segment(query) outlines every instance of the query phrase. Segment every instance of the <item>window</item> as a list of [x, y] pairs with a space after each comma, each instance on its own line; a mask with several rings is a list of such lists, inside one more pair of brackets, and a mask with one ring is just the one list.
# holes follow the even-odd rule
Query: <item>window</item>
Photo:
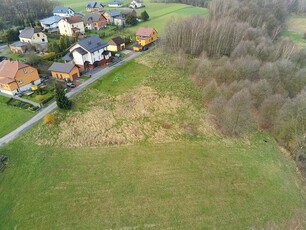
[[27, 69], [25, 67], [23, 70], [24, 74], [27, 74]]
[[40, 37], [40, 34], [38, 32], [37, 37]]
[[45, 42], [45, 39], [42, 39], [42, 42]]
[[18, 80], [18, 84], [22, 84], [23, 82], [23, 80]]

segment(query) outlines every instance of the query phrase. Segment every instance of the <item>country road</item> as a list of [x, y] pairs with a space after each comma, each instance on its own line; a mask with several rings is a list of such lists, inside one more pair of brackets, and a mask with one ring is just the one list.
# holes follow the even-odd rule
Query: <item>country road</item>
[[[56, 102], [53, 102], [53, 103], [39, 111], [36, 115], [22, 125], [17, 128], [0, 139], [0, 147], [15, 139], [21, 135], [23, 133], [30, 128], [37, 122], [43, 118], [46, 115], [54, 110], [57, 106]], [[140, 55], [142, 54], [140, 53], [132, 53], [130, 56], [123, 60], [111, 66], [107, 66], [99, 71], [93, 74], [90, 79], [89, 79], [83, 83], [66, 94], [67, 98], [71, 98], [78, 94], [85, 88], [97, 80], [101, 78], [114, 69], [128, 61], [135, 58]]]

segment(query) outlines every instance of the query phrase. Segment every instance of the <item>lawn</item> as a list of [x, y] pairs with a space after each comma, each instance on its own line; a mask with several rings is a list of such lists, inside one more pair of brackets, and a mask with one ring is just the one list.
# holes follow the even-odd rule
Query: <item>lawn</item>
[[0, 137], [4, 136], [5, 135], [19, 126], [32, 117], [35, 113], [28, 111], [22, 109], [9, 106], [0, 102], [0, 112], [1, 116], [0, 123]]
[[283, 35], [290, 38], [293, 41], [301, 48], [306, 48], [306, 39], [304, 39], [304, 34], [306, 31], [306, 17], [304, 16], [291, 16], [288, 21], [287, 23], [288, 27], [287, 31], [283, 32], [282, 36]]
[[298, 186], [294, 163], [281, 155], [274, 141], [264, 142], [265, 136], [257, 133], [249, 143], [229, 144], [222, 142], [198, 142], [188, 141], [164, 144], [150, 144], [116, 147], [92, 148], [57, 148], [37, 145], [23, 138], [5, 147], [2, 151], [9, 155], [9, 163], [7, 169], [0, 176], [0, 220], [0, 229], [136, 229], [152, 228], [161, 229], [247, 229], [273, 225], [280, 226], [284, 229], [286, 224], [299, 218], [298, 213], [305, 212], [305, 196]]
[[[208, 10], [203, 8], [195, 7], [183, 4], [171, 3], [165, 4], [167, 3], [152, 3], [147, 0], [143, 2], [146, 7], [137, 10], [138, 16], [144, 10], [146, 10], [150, 17], [150, 21], [140, 23], [138, 26], [129, 28], [133, 31], [136, 31], [137, 28], [141, 26], [151, 26], [156, 28], [160, 35], [162, 35], [164, 28], [166, 24], [169, 20], [173, 20], [175, 18], [180, 18], [189, 16], [194, 15], [208, 15]], [[85, 14], [85, 2], [81, 0], [60, 0], [59, 2], [66, 6], [68, 6], [77, 11], [83, 11]], [[124, 8], [118, 8], [117, 10], [121, 11]], [[102, 2], [103, 4], [107, 4], [109, 2]], [[109, 8], [104, 8], [107, 10]], [[128, 3], [129, 1], [125, 2]]]

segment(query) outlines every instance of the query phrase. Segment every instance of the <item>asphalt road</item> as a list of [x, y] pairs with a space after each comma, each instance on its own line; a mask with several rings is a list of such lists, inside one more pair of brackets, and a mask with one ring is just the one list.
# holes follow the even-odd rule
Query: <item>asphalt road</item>
[[[57, 106], [56, 101], [49, 105], [49, 106], [42, 109], [33, 117], [22, 125], [17, 128], [0, 139], [0, 146], [2, 146], [15, 139], [21, 135], [23, 133], [30, 128], [37, 122], [43, 118], [46, 115], [54, 110]], [[135, 58], [140, 55], [142, 54], [138, 52], [139, 53], [132, 53], [130, 56], [123, 60], [111, 66], [107, 66], [99, 71], [91, 75], [91, 78], [86, 81], [66, 94], [67, 98], [71, 98], [78, 94], [85, 88], [92, 83], [101, 78], [114, 69], [128, 61]]]

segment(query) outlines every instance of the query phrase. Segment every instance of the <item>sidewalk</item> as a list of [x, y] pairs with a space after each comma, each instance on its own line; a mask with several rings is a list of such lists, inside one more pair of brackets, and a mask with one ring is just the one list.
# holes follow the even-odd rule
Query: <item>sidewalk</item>
[[18, 96], [13, 96], [0, 92], [0, 95], [8, 98], [11, 98], [21, 101], [31, 104], [36, 107], [40, 107], [40, 104], [32, 101], [30, 100], [25, 99]]

